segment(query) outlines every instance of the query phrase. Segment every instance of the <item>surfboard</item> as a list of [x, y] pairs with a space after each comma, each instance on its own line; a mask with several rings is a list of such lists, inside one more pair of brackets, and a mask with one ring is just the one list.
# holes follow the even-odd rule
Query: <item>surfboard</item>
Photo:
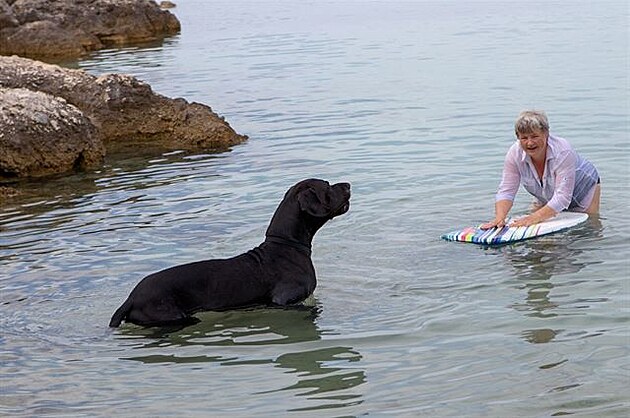
[[[584, 222], [588, 219], [588, 215], [584, 213], [572, 212], [562, 212], [557, 215], [543, 222], [526, 227], [497, 227], [485, 230], [481, 229], [479, 225], [475, 226], [471, 226], [442, 235], [441, 238], [450, 241], [464, 242], [485, 245], [501, 245], [538, 237], [570, 228]], [[514, 219], [508, 219], [506, 223], [507, 225]]]

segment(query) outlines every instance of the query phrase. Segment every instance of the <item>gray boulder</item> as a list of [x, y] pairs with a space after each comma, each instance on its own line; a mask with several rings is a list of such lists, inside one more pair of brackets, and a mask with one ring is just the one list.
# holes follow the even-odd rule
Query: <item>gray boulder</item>
[[236, 133], [224, 119], [213, 112], [210, 107], [197, 103], [190, 103], [183, 99], [173, 99], [154, 93], [149, 85], [130, 75], [108, 74], [97, 77], [82, 70], [74, 70], [19, 57], [0, 57], [0, 86], [15, 88], [26, 88], [47, 93], [63, 98], [86, 114], [98, 129], [98, 133], [105, 143], [113, 141], [151, 141], [168, 149], [208, 149], [225, 150], [234, 145], [242, 143], [247, 137]]
[[168, 11], [161, 9], [153, 0], [16, 0], [12, 1], [0, 0], [0, 54], [7, 55], [14, 54], [43, 59], [59, 60], [79, 57], [104, 46], [155, 41], [179, 32], [181, 27], [176, 17]]
[[[0, 178], [42, 175], [91, 166], [102, 158], [102, 143], [125, 142], [133, 144], [150, 142], [150, 146], [168, 150], [226, 150], [247, 140], [247, 136], [237, 134], [225, 120], [204, 104], [190, 103], [183, 99], [173, 99], [154, 93], [149, 85], [129, 75], [109, 74], [97, 77], [80, 70], [75, 70], [15, 56], [7, 57], [0, 56], [0, 87], [3, 91], [0, 131], [3, 135], [1, 146], [3, 156], [0, 160]], [[45, 148], [54, 126], [64, 129], [62, 137], [69, 135], [69, 151]], [[69, 126], [65, 127], [58, 117], [67, 117]], [[73, 144], [79, 138], [83, 138], [83, 146]], [[48, 129], [41, 139], [38, 135], [43, 129]], [[27, 151], [33, 154], [29, 159], [23, 156]], [[59, 160], [59, 163], [50, 163], [51, 159]]]
[[97, 139], [95, 127], [87, 117], [76, 107], [68, 103], [64, 99], [47, 94], [26, 89], [9, 89], [0, 87], [0, 161], [0, 177], [10, 178], [17, 177], [34, 177], [69, 171], [75, 169], [86, 169], [100, 164], [104, 156], [105, 152], [102, 142]]
[[0, 0], [0, 29], [12, 28], [18, 26], [19, 22], [16, 17], [9, 3], [5, 0]]

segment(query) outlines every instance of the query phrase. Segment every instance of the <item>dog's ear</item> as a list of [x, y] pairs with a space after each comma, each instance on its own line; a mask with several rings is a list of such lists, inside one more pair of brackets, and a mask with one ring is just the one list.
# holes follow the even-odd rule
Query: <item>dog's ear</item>
[[317, 217], [324, 217], [328, 215], [330, 211], [329, 205], [325, 204], [325, 191], [315, 191], [312, 187], [299, 192], [297, 197], [300, 209], [312, 216]]

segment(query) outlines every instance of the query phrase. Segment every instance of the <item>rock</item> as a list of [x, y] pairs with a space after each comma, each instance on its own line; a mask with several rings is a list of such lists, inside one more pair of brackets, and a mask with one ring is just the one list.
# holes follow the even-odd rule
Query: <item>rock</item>
[[0, 29], [11, 28], [18, 26], [19, 22], [15, 16], [11, 7], [5, 0], [0, 0]]
[[74, 169], [83, 169], [101, 164], [105, 152], [102, 142], [97, 139], [95, 127], [80, 110], [63, 99], [45, 93], [32, 91], [27, 89], [9, 89], [0, 87], [0, 164], [0, 177], [8, 178], [19, 177], [33, 177], [65, 172]]
[[176, 4], [172, 2], [167, 0], [164, 0], [160, 2], [159, 5], [161, 9], [166, 9], [175, 8], [176, 6]]
[[148, 85], [131, 76], [116, 74], [109, 74], [97, 78], [95, 84], [101, 93], [98, 101], [86, 105], [86, 109], [100, 127], [107, 141], [126, 141], [132, 138], [143, 141], [150, 140], [170, 149], [204, 149], [225, 150], [232, 146], [243, 142], [247, 137], [236, 134], [229, 124], [212, 111], [210, 107], [197, 103], [189, 103], [183, 99], [170, 99], [154, 93]]
[[206, 149], [225, 150], [234, 145], [244, 142], [248, 137], [236, 133], [225, 120], [212, 111], [210, 107], [197, 103], [190, 103], [183, 99], [171, 99], [153, 92], [149, 85], [132, 76], [117, 74], [109, 74], [96, 77], [81, 70], [73, 70], [24, 58], [14, 57], [0, 57], [0, 86], [15, 88], [23, 87], [61, 97], [77, 107], [88, 116], [97, 128], [101, 138], [105, 143], [115, 141], [143, 141], [150, 140], [167, 149]]
[[6, 186], [0, 186], [0, 202], [9, 198], [15, 197], [19, 195], [19, 191], [14, 188]]
[[[183, 99], [171, 99], [153, 92], [149, 85], [130, 75], [110, 74], [97, 77], [80, 70], [75, 70], [15, 56], [0, 57], [0, 87], [3, 91], [0, 131], [3, 154], [0, 158], [0, 177], [36, 176], [90, 166], [103, 156], [98, 147], [113, 142], [133, 143], [151, 141], [151, 145], [167, 150], [226, 150], [232, 146], [244, 142], [248, 137], [236, 133], [225, 120], [204, 104], [190, 103]], [[56, 126], [69, 138], [68, 152], [48, 147], [56, 147]], [[82, 149], [74, 140], [82, 135], [85, 143]], [[58, 119], [62, 108], [66, 119], [70, 126]], [[12, 151], [5, 157], [4, 148], [10, 146]], [[33, 154], [29, 157], [25, 156], [28, 152]]]
[[35, 56], [46, 57], [53, 60], [69, 57], [78, 57], [84, 55], [90, 51], [103, 46], [97, 38], [84, 33], [79, 33], [61, 28], [58, 24], [50, 21], [38, 21], [36, 22], [30, 22], [20, 26], [10, 35], [6, 37], [5, 41], [9, 46], [12, 53], [24, 56]]
[[0, 0], [0, 54], [7, 55], [15, 54], [44, 59], [76, 58], [106, 46], [133, 43], [155, 41], [179, 32], [181, 27], [176, 17], [168, 11], [161, 9], [153, 0], [16, 0], [12, 1]]

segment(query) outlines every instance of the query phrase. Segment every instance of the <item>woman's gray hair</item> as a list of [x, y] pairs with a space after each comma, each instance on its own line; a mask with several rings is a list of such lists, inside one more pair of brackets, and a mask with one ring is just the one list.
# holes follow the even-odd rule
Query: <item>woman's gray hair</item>
[[527, 110], [521, 112], [516, 120], [515, 125], [515, 132], [518, 136], [519, 133], [524, 134], [531, 133], [534, 131], [542, 131], [549, 132], [549, 124], [548, 119], [544, 111]]

